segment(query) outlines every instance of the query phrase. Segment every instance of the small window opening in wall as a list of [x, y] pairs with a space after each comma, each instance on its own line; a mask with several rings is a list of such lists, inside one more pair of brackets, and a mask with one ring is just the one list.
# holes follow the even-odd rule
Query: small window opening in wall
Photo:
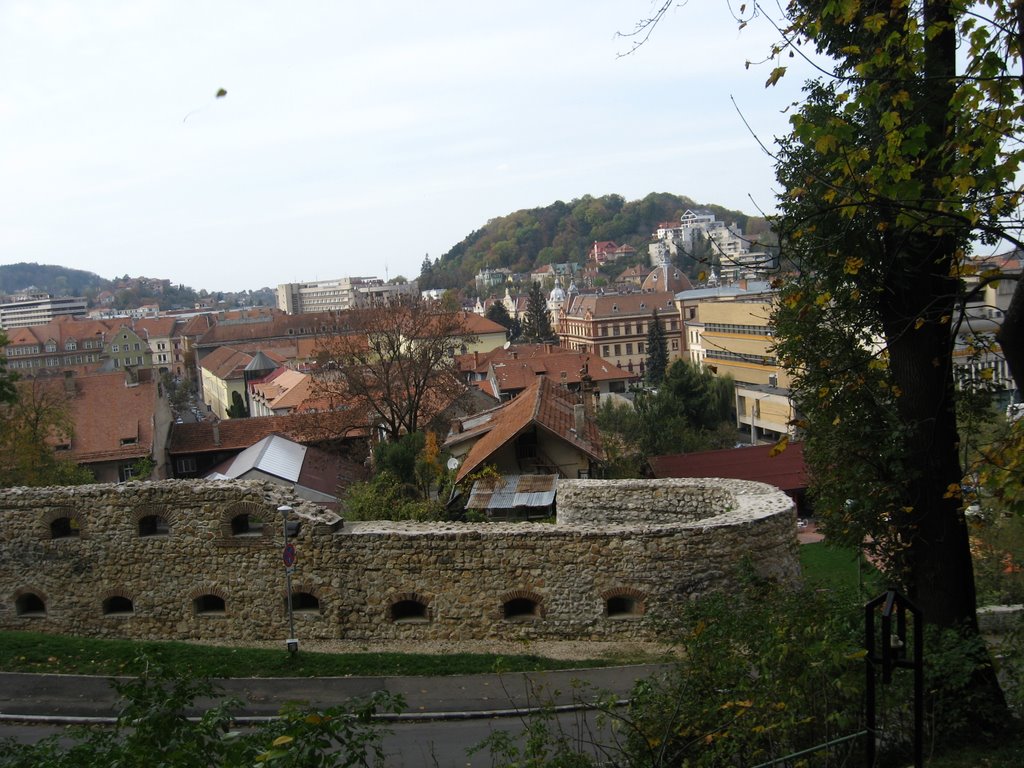
[[63, 538], [76, 537], [80, 535], [80, 529], [77, 519], [70, 517], [61, 517], [51, 521], [50, 526], [51, 538], [56, 539]]
[[311, 613], [320, 611], [320, 601], [316, 596], [308, 592], [296, 592], [292, 594], [292, 606], [293, 612], [304, 612]]
[[639, 617], [642, 613], [642, 607], [636, 599], [630, 596], [620, 595], [608, 599], [606, 603], [606, 613], [609, 618], [622, 618]]
[[104, 615], [119, 615], [132, 614], [134, 611], [133, 601], [127, 597], [119, 596], [112, 596], [103, 601], [103, 611]]
[[259, 518], [245, 514], [240, 514], [232, 518], [231, 525], [232, 535], [236, 536], [257, 535], [262, 534], [263, 522]]
[[506, 620], [525, 620], [540, 618], [539, 603], [528, 598], [515, 598], [504, 603], [503, 610], [503, 615]]
[[30, 617], [42, 617], [46, 616], [46, 605], [40, 596], [34, 593], [28, 593], [17, 597], [15, 605], [17, 616]]
[[198, 597], [194, 600], [194, 610], [197, 615], [215, 615], [224, 614], [226, 609], [224, 599], [216, 595], [210, 594], [206, 594]]
[[392, 621], [399, 623], [424, 623], [429, 620], [427, 608], [426, 604], [416, 600], [402, 600], [392, 604], [390, 611]]
[[142, 537], [165, 535], [169, 534], [169, 526], [166, 519], [158, 515], [148, 515], [141, 518], [138, 523], [138, 528], [139, 536]]

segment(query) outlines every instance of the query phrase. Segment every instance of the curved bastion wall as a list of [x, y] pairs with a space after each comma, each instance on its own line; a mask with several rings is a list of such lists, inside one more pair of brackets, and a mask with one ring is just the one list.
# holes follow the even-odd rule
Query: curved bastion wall
[[343, 523], [330, 511], [301, 500], [270, 483], [221, 481], [166, 481], [40, 489], [0, 489], [0, 628], [140, 639], [187, 639], [221, 641], [281, 641], [289, 636], [280, 504], [293, 506], [289, 519], [303, 523], [292, 541], [297, 556], [291, 575], [296, 638], [310, 640], [652, 639], [679, 604], [712, 589], [729, 588], [739, 562], [747, 560], [758, 573], [789, 583], [798, 579], [794, 509], [788, 497], [770, 486], [742, 481], [707, 479], [638, 481], [560, 480], [557, 523]]

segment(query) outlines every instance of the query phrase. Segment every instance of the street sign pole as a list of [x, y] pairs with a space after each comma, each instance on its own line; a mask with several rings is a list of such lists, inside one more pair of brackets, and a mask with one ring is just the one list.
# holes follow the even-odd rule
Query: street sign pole
[[285, 572], [286, 578], [286, 596], [289, 627], [289, 637], [286, 641], [286, 646], [289, 652], [293, 654], [298, 651], [298, 640], [295, 636], [293, 609], [291, 576], [295, 559], [295, 547], [288, 542], [288, 515], [292, 510], [291, 506], [283, 505], [277, 508], [282, 515], [283, 527]]

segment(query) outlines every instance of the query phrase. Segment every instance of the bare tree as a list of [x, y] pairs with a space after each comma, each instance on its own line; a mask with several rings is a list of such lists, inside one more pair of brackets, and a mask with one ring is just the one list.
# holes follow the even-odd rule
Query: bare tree
[[415, 432], [466, 389], [457, 372], [455, 356], [477, 340], [469, 328], [467, 314], [451, 304], [406, 296], [389, 305], [341, 311], [336, 314], [337, 334], [319, 339], [317, 349], [318, 371], [315, 375], [317, 394], [340, 404], [356, 418], [367, 419], [393, 439], [404, 433]]

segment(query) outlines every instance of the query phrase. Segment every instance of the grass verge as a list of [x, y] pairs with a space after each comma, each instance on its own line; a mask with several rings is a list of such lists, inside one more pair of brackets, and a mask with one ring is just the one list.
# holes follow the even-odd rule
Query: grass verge
[[236, 677], [279, 677], [418, 675], [444, 675], [534, 671], [571, 667], [576, 668], [608, 666], [616, 662], [601, 660], [556, 660], [533, 655], [459, 654], [436, 655], [385, 653], [343, 653], [339, 654], [300, 652], [293, 657], [284, 650], [221, 647], [175, 642], [150, 642], [72, 637], [26, 632], [0, 632], [0, 671], [112, 676], [139, 674], [146, 657], [161, 665], [199, 677], [221, 678]]
[[800, 545], [799, 554], [804, 577], [809, 584], [832, 589], [842, 589], [872, 596], [886, 588], [879, 572], [853, 549], [840, 548], [824, 541]]

